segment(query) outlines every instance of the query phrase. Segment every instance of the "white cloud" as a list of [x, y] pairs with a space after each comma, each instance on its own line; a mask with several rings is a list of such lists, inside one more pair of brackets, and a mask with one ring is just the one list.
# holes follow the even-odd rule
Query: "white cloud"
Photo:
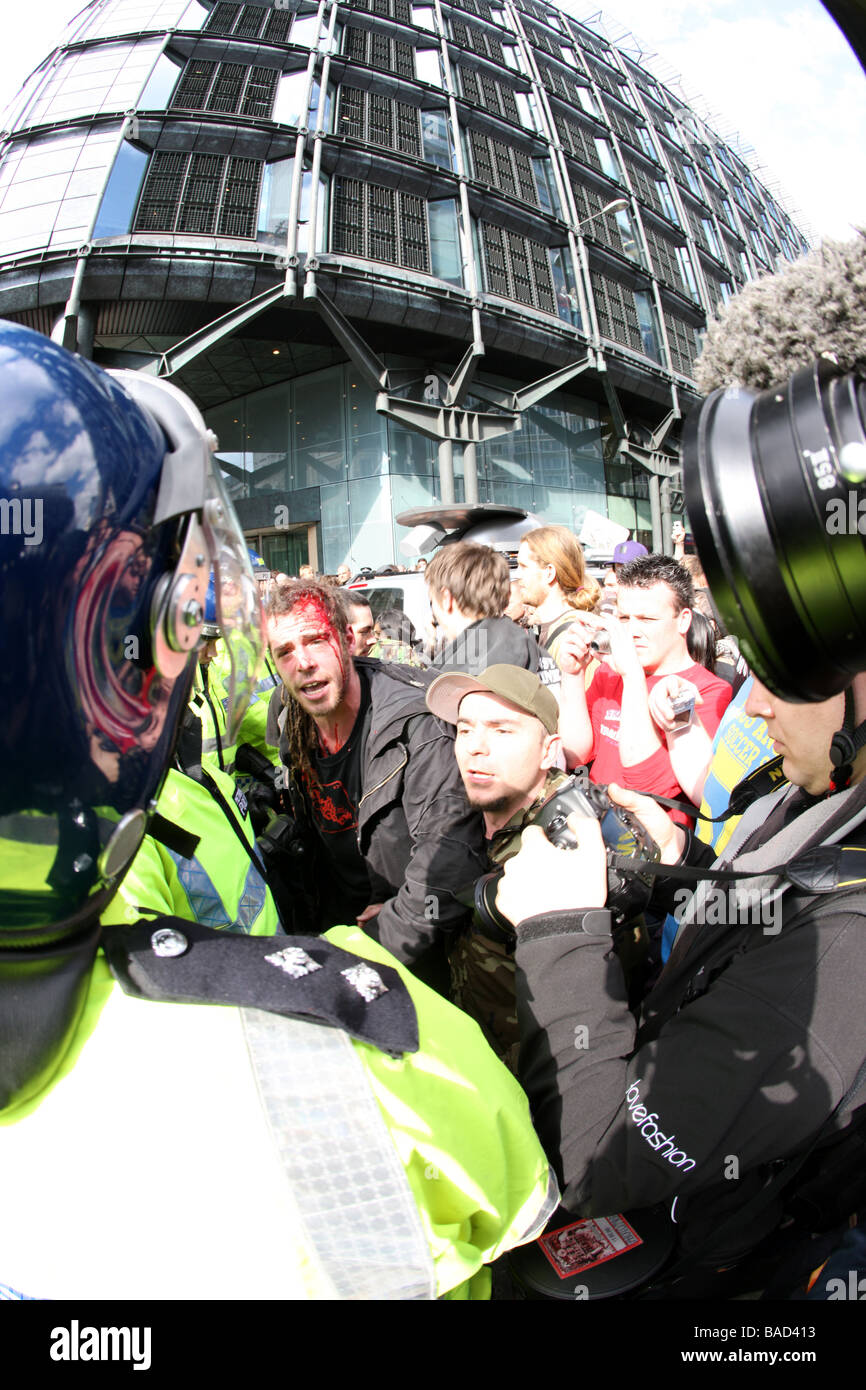
[[[800, 209], [818, 236], [849, 237], [851, 223], [866, 224], [866, 84], [856, 58], [819, 0], [750, 0], [617, 0], [610, 10], [603, 10], [613, 37], [618, 22], [633, 29], [672, 70], [656, 73], [670, 84], [676, 72], [682, 73], [684, 94], [689, 98], [700, 92], [719, 119], [714, 125], [722, 137], [735, 130], [756, 152], [764, 181], [777, 180], [783, 194]], [[578, 17], [591, 13], [587, 4], [567, 6]]]

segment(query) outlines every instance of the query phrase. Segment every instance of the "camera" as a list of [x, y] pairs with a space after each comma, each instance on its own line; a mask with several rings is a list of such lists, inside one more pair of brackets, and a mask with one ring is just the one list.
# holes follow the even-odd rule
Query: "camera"
[[799, 702], [823, 701], [844, 690], [866, 665], [866, 382], [855, 373], [844, 374], [825, 358], [795, 372], [785, 384], [760, 392], [733, 386], [715, 391], [687, 418], [683, 441], [683, 476], [686, 507], [697, 550], [722, 626], [737, 636], [744, 656], [761, 681], [783, 698]]
[[676, 725], [684, 725], [688, 724], [695, 707], [695, 696], [684, 691], [671, 698], [670, 702], [674, 715]]
[[[531, 823], [543, 829], [551, 843], [567, 852], [576, 848], [578, 842], [567, 824], [567, 817], [575, 812], [599, 821], [608, 861], [608, 906], [616, 926], [632, 918], [646, 906], [652, 890], [653, 878], [647, 873], [621, 867], [619, 860], [625, 858], [656, 862], [660, 859], [660, 850], [637, 817], [611, 802], [604, 786], [590, 782], [584, 773], [573, 775], [544, 801]], [[479, 879], [474, 886], [473, 904], [484, 929], [494, 939], [513, 942], [515, 929], [496, 909], [496, 892], [504, 870], [502, 866]], [[575, 883], [575, 906], [579, 906], [580, 886]]]

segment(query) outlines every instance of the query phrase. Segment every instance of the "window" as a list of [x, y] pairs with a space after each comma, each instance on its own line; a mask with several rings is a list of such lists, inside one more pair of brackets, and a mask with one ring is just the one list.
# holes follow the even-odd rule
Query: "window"
[[679, 227], [680, 221], [676, 206], [673, 199], [670, 188], [666, 180], [656, 180], [656, 188], [662, 208], [666, 216]]
[[638, 141], [646, 154], [657, 163], [659, 162], [658, 156], [653, 139], [648, 129], [643, 124], [637, 124], [636, 129]]
[[644, 258], [638, 239], [635, 233], [629, 211], [624, 208], [615, 213], [615, 220], [619, 231], [623, 252], [629, 258], [643, 262]]
[[441, 110], [421, 112], [421, 128], [424, 159], [428, 162], [450, 170], [454, 168], [454, 158], [450, 138], [448, 122], [445, 112]]
[[703, 199], [703, 193], [696, 169], [691, 163], [683, 160], [682, 168], [685, 178], [691, 190], [698, 198]]
[[603, 172], [611, 179], [617, 182], [621, 182], [621, 173], [611, 145], [606, 139], [596, 137], [594, 141]]
[[412, 5], [411, 11], [412, 24], [417, 28], [424, 29], [430, 32], [436, 32], [435, 13], [432, 7]]
[[180, 74], [181, 66], [179, 62], [173, 60], [165, 54], [161, 54], [158, 59], [141, 95], [138, 100], [137, 105], [140, 110], [161, 110], [167, 106]]
[[284, 246], [287, 238], [292, 180], [295, 161], [292, 157], [266, 164], [263, 173], [258, 219], [257, 239], [261, 242]]
[[561, 217], [561, 207], [551, 164], [548, 158], [532, 157], [531, 162], [538, 198], [538, 203], [543, 211], [554, 217]]
[[581, 331], [583, 327], [578, 294], [572, 272], [570, 256], [567, 246], [550, 250], [550, 259], [557, 310], [559, 317]]
[[641, 337], [646, 355], [657, 361], [661, 360], [658, 338], [655, 309], [649, 292], [635, 291], [634, 296], [640, 330]]
[[129, 230], [132, 218], [148, 162], [148, 154], [124, 141], [118, 152], [104, 192], [93, 234], [94, 239], [126, 234]]
[[514, 96], [521, 124], [525, 129], [536, 132], [541, 130], [538, 114], [533, 93], [526, 93], [515, 91]]
[[719, 243], [714, 224], [710, 219], [702, 218], [701, 224], [707, 244], [711, 252], [717, 259], [722, 260], [723, 256]]
[[515, 45], [505, 42], [502, 46], [502, 53], [505, 66], [516, 72], [524, 73], [524, 66], [522, 56], [520, 52]]
[[296, 15], [293, 19], [289, 41], [293, 44], [304, 46], [311, 49], [317, 46], [321, 34], [321, 30], [316, 13], [309, 15]]
[[442, 76], [440, 53], [438, 49], [414, 49], [416, 75], [418, 80], [432, 86], [443, 88], [444, 84]]
[[441, 279], [457, 285], [463, 285], [462, 258], [460, 243], [457, 204], [454, 199], [433, 201], [428, 204], [431, 266], [432, 274]]
[[582, 84], [575, 84], [577, 87], [577, 94], [579, 102], [583, 110], [588, 114], [600, 120], [598, 108], [591, 91], [589, 87]]
[[692, 297], [697, 300], [699, 296], [698, 288], [691, 256], [687, 246], [676, 247], [676, 257], [682, 280]]

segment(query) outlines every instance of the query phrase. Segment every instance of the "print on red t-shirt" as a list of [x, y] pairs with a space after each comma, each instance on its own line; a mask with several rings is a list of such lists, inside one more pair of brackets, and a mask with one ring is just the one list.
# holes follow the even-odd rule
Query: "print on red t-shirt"
[[[592, 781], [605, 785], [612, 782], [633, 790], [681, 799], [684, 794], [674, 774], [663, 735], [661, 747], [649, 757], [627, 768], [621, 764], [619, 752], [619, 731], [623, 682], [621, 677], [606, 666], [596, 672], [587, 692], [587, 704], [593, 728], [593, 762], [590, 775]], [[710, 739], [714, 736], [733, 692], [730, 685], [701, 666], [693, 665], [675, 674], [697, 687], [704, 702], [696, 711]], [[648, 694], [664, 675], [646, 677]], [[684, 815], [672, 811], [672, 818], [682, 823], [690, 823]]]

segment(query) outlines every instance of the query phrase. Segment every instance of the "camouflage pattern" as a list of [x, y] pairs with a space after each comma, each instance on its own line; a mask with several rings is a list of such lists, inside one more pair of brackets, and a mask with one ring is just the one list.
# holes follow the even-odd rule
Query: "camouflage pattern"
[[367, 655], [389, 663], [396, 663], [420, 667], [426, 667], [426, 663], [418, 652], [408, 643], [392, 638], [382, 637], [377, 639], [373, 646], [368, 650]]
[[[452, 997], [457, 1006], [476, 1020], [493, 1050], [512, 1072], [516, 1073], [519, 1042], [516, 1006], [513, 936], [508, 942], [495, 940], [483, 932], [479, 917], [474, 913], [472, 927], [456, 939], [452, 946], [449, 957]], [[533, 820], [542, 803], [566, 780], [566, 773], [553, 769], [548, 772], [542, 791], [530, 806], [518, 811], [507, 824], [494, 834], [487, 846], [491, 868], [502, 865], [519, 851], [523, 831]]]

